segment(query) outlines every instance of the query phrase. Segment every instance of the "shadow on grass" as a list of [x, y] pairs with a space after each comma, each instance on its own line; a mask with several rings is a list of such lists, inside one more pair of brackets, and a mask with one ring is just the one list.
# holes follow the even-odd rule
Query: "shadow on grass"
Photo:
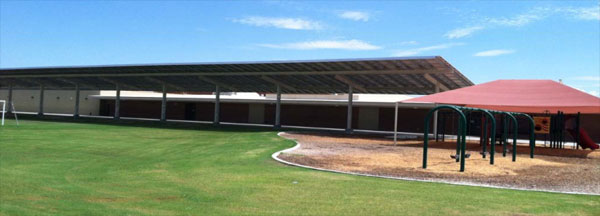
[[[102, 118], [84, 117], [74, 118], [71, 116], [54, 116], [46, 115], [42, 116], [26, 114], [24, 115], [19, 115], [19, 120], [29, 120], [53, 122], [83, 123], [88, 124], [110, 125], [119, 126], [152, 128], [171, 129], [194, 130], [198, 130], [220, 132], [270, 132], [286, 132], [290, 131], [299, 132], [322, 132], [330, 134], [336, 134], [342, 136], [347, 134], [343, 131], [325, 131], [321, 129], [299, 128], [280, 128], [276, 129], [272, 127], [245, 125], [234, 125], [226, 124], [214, 125], [209, 123], [193, 122], [174, 122], [170, 121], [164, 122], [147, 120], [129, 119], [125, 119], [115, 120], [111, 118]], [[7, 119], [12, 118], [12, 116], [7, 116]]]

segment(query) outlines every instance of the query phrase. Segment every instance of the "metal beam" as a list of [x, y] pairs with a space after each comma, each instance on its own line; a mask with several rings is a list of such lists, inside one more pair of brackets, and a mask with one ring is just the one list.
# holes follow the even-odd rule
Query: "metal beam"
[[424, 74], [423, 77], [430, 82], [437, 88], [439, 88], [444, 91], [446, 91], [450, 90], [450, 89], [441, 83], [433, 77], [432, 76], [428, 74]]
[[170, 83], [164, 80], [158, 78], [152, 77], [144, 77], [144, 79], [154, 83], [166, 85], [169, 89], [174, 89], [178, 91], [184, 92], [185, 90], [185, 89], [181, 87]]
[[342, 75], [334, 75], [335, 79], [340, 81], [350, 86], [352, 86], [352, 88], [356, 89], [362, 92], [368, 92], [362, 85], [358, 84], [351, 80], [349, 78]]
[[214, 119], [213, 123], [214, 125], [218, 125], [220, 122], [220, 88], [217, 84], [216, 86], [215, 95], [214, 116]]
[[135, 77], [148, 76], [152, 77], [169, 76], [257, 76], [280, 75], [333, 75], [340, 74], [344, 75], [367, 74], [426, 74], [447, 73], [452, 71], [449, 69], [414, 69], [409, 70], [361, 70], [355, 71], [351, 70], [329, 71], [285, 71], [287, 72], [275, 71], [249, 72], [186, 72], [146, 73], [99, 73], [77, 74], [14, 74], [0, 75], [1, 78], [34, 78], [38, 77], [41, 78], [64, 77]]
[[200, 80], [213, 84], [218, 87], [217, 88], [218, 90], [220, 86], [227, 88], [225, 89], [230, 89], [232, 91], [237, 91], [237, 89], [231, 86], [215, 80], [214, 79], [202, 76], [197, 76]]
[[276, 85], [279, 88], [283, 87], [284, 88], [292, 91], [296, 91], [296, 88], [293, 87], [289, 85], [282, 83], [282, 82], [270, 77], [266, 76], [260, 76], [261, 79]]
[[121, 88], [125, 87], [126, 88], [132, 90], [143, 90], [135, 86], [127, 84], [121, 81], [114, 80], [110, 78], [102, 77], [97, 77], [101, 80], [117, 85]]

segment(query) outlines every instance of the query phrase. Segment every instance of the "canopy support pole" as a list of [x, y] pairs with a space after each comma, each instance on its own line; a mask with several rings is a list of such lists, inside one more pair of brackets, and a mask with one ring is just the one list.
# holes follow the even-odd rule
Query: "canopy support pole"
[[80, 89], [79, 84], [76, 84], [75, 87], [75, 99], [74, 112], [73, 116], [74, 118], [78, 118], [79, 117], [79, 113], [80, 97]]
[[276, 85], [277, 89], [276, 104], [275, 121], [274, 128], [279, 129], [277, 128], [281, 128], [280, 116], [281, 108], [281, 89], [279, 84]]
[[162, 122], [166, 122], [166, 118], [167, 100], [167, 88], [165, 83], [163, 83], [162, 86], [162, 93], [161, 110], [161, 116], [160, 121]]
[[214, 119], [213, 124], [215, 125], [219, 125], [220, 121], [220, 89], [219, 85], [216, 85], [215, 96], [214, 114]]
[[13, 87], [12, 83], [9, 84], [8, 93], [8, 113], [11, 114], [15, 110], [11, 109], [13, 108], [12, 103], [13, 105], [12, 97], [13, 91]]
[[43, 107], [44, 99], [44, 85], [40, 85], [40, 94], [39, 103], [38, 116], [43, 116], [44, 114], [44, 105]]
[[398, 117], [398, 102], [395, 102], [395, 107], [394, 124], [394, 145], [397, 145], [397, 133]]
[[114, 118], [115, 120], [119, 120], [120, 118], [120, 95], [121, 93], [120, 86], [117, 82], [116, 87], [116, 92], [115, 107]]
[[[434, 113], [433, 120], [433, 132], [434, 136], [436, 139], [437, 141], [438, 133], [438, 112], [437, 109]], [[436, 82], [436, 83], [434, 91], [435, 93], [439, 93], [440, 91], [440, 86], [439, 82]], [[437, 105], [438, 104], [434, 105], [437, 106]]]
[[353, 90], [352, 86], [349, 85], [348, 99], [348, 103], [347, 120], [346, 133], [352, 133], [352, 114], [353, 96]]

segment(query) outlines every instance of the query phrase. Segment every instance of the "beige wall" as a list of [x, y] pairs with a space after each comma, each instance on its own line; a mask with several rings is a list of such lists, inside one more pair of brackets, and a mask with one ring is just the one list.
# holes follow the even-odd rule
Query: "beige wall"
[[[71, 114], [74, 112], [75, 96], [75, 91], [71, 90], [46, 90], [44, 93], [44, 113], [54, 113]], [[13, 101], [16, 111], [33, 112], [38, 112], [39, 106], [39, 90], [13, 90]], [[80, 115], [98, 115], [99, 109], [99, 100], [88, 96], [91, 95], [98, 95], [100, 91], [80, 91]], [[0, 90], [0, 100], [8, 100], [8, 90]]]

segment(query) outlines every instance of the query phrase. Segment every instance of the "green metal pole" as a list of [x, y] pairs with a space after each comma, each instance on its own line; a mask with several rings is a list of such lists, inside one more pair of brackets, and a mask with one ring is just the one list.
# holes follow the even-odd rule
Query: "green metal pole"
[[[424, 135], [423, 156], [423, 169], [426, 169], [427, 165], [428, 140], [429, 124], [430, 119], [434, 112], [440, 109], [449, 109], [453, 110], [458, 113], [459, 113], [460, 120], [459, 125], [459, 131], [457, 132], [457, 136], [460, 136], [460, 134], [464, 134], [464, 128], [466, 120], [465, 116], [459, 108], [455, 106], [443, 105], [444, 106], [439, 106], [429, 111], [427, 115], [426, 116], [424, 123], [425, 124], [424, 129]], [[461, 172], [464, 171], [464, 163], [462, 163], [461, 166]]]
[[513, 123], [513, 140], [512, 157], [512, 161], [515, 162], [516, 160], [516, 148], [518, 132], [518, 124], [517, 120], [512, 113], [506, 113], [506, 115], [510, 117]]
[[506, 115], [504, 115], [502, 121], [503, 119], [503, 127], [504, 131], [502, 137], [502, 150], [503, 148], [502, 156], [504, 157], [506, 156], [507, 148], [506, 146], [507, 142], [508, 127]]
[[488, 126], [488, 118], [486, 117], [484, 117], [484, 124], [482, 129], [483, 131], [483, 135], [482, 140], [483, 140], [482, 144], [482, 148], [483, 158], [486, 158], [486, 152], [488, 137], [487, 138]]

